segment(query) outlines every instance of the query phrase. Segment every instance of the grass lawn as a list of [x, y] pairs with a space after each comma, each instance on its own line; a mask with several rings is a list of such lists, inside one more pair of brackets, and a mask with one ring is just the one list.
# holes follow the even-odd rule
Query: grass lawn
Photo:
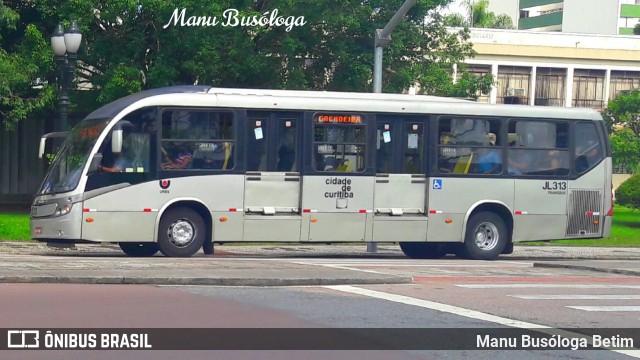
[[0, 239], [5, 240], [26, 240], [30, 239], [29, 219], [29, 215], [21, 214], [0, 213]]
[[[615, 210], [614, 221], [610, 238], [590, 240], [558, 240], [547, 242], [533, 242], [517, 243], [520, 245], [564, 245], [587, 246], [629, 246], [633, 247], [640, 246], [640, 210], [634, 210], [627, 208], [616, 206]], [[28, 240], [30, 237], [29, 224], [29, 215], [21, 214], [0, 213], [0, 240]]]

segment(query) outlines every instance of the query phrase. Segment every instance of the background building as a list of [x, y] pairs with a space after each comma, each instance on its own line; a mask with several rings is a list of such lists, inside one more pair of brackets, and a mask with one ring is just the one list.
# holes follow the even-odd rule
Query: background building
[[[633, 34], [633, 28], [640, 20], [640, 0], [489, 0], [489, 10], [497, 14], [505, 14], [511, 17], [514, 24], [520, 30], [555, 31], [577, 33], [604, 34], [608, 35], [623, 34], [628, 35]], [[472, 3], [478, 0], [471, 0]]]
[[471, 40], [477, 53], [475, 58], [466, 61], [471, 71], [480, 74], [492, 73], [497, 84], [488, 96], [481, 97], [478, 101], [490, 103], [517, 103], [544, 106], [589, 107], [600, 110], [620, 92], [640, 87], [640, 37], [636, 36], [570, 34], [555, 32], [485, 29], [471, 29]]

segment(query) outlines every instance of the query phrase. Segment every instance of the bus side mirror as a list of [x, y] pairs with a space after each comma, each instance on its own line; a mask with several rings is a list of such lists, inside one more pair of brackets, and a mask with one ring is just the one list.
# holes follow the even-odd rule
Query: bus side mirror
[[97, 171], [103, 159], [103, 155], [100, 153], [96, 153], [93, 157], [90, 164], [88, 171], [88, 173], [92, 173]]
[[39, 159], [42, 159], [44, 155], [47, 139], [52, 138], [64, 138], [67, 136], [68, 132], [64, 131], [66, 132], [58, 132], [48, 133], [43, 135], [40, 140], [39, 150], [38, 155]]
[[123, 138], [123, 130], [121, 129], [117, 129], [112, 131], [112, 151], [114, 154], [118, 154], [122, 152]]
[[46, 142], [47, 138], [45, 137], [41, 137], [39, 147], [38, 158], [41, 159], [42, 159], [45, 151]]

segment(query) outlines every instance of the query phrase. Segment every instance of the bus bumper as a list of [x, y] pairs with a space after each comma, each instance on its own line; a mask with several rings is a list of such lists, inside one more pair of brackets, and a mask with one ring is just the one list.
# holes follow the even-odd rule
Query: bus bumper
[[81, 225], [83, 213], [81, 203], [76, 203], [68, 214], [59, 216], [36, 217], [32, 217], [30, 223], [30, 230], [31, 238], [39, 241], [52, 242], [73, 242], [81, 239]]
[[609, 237], [611, 233], [613, 218], [612, 216], [605, 216], [604, 219], [603, 233], [602, 236], [604, 238]]

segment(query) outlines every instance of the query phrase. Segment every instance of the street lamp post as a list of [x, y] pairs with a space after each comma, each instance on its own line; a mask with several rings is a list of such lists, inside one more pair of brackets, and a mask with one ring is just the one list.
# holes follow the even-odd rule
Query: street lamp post
[[59, 121], [55, 127], [55, 131], [66, 131], [68, 126], [68, 118], [69, 98], [68, 91], [74, 77], [77, 58], [77, 52], [80, 46], [82, 38], [82, 33], [74, 20], [65, 33], [62, 25], [58, 25], [51, 37], [51, 43], [55, 56], [54, 56], [57, 68], [57, 82], [59, 110]]

